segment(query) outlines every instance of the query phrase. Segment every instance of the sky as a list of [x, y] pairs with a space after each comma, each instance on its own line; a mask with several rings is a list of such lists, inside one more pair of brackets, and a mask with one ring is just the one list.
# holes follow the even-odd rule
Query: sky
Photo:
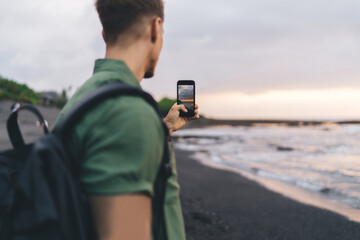
[[[360, 9], [360, 0], [304, 0], [300, 1], [276, 0], [166, 0], [165, 5], [165, 24], [164, 45], [154, 78], [142, 80], [142, 87], [157, 99], [166, 96], [176, 98], [176, 80], [196, 80], [196, 101], [200, 106], [200, 113], [209, 117], [233, 119], [238, 118], [248, 118], [265, 119], [273, 118], [290, 119], [360, 119], [360, 81]], [[93, 2], [88, 0], [54, 0], [42, 1], [13, 0], [2, 2], [0, 10], [0, 75], [25, 83], [37, 90], [59, 90], [72, 86], [73, 91], [91, 76], [95, 59], [104, 57], [105, 45], [101, 36], [101, 27]]]

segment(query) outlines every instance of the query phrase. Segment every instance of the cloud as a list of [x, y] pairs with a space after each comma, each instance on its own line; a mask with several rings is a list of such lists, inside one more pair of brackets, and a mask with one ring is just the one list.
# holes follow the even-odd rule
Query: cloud
[[[165, 95], [176, 97], [176, 81], [180, 79], [192, 79], [196, 81], [197, 92], [201, 94], [234, 90], [250, 94], [254, 94], [279, 89], [314, 89], [348, 87], [359, 87], [360, 70], [360, 31], [360, 15], [358, 11], [360, 4], [359, 0], [307, 0], [301, 1], [269, 0], [227, 0], [223, 1], [207, 0], [168, 0], [165, 4], [166, 13], [164, 47], [156, 73], [155, 78], [143, 80], [142, 86], [159, 98]], [[0, 47], [0, 74], [25, 82], [37, 89], [59, 89], [71, 86], [76, 89], [91, 75], [94, 59], [104, 56], [104, 44], [101, 38], [101, 27], [92, 1], [84, 0], [73, 1], [67, 0], [39, 1], [14, 0], [3, 2], [0, 11], [0, 31], [2, 43]]]
[[77, 87], [91, 75], [91, 67], [95, 58], [101, 56], [103, 49], [98, 42], [101, 41], [101, 27], [96, 15], [93, 5], [88, 1], [74, 1], [66, 0], [43, 1], [35, 0], [31, 1], [21, 0], [3, 2], [0, 12], [0, 30], [2, 42], [0, 49], [0, 73], [5, 76], [25, 82], [36, 89], [42, 90], [47, 89], [61, 89], [71, 85]]
[[[294, 2], [290, 1], [249, 1], [167, 1], [167, 10], [165, 47], [157, 74], [157, 84], [153, 84], [149, 81], [147, 86], [154, 88], [154, 92], [161, 93], [164, 89], [174, 87], [175, 78], [187, 78], [196, 80], [199, 92], [224, 91], [234, 88], [244, 92], [251, 93], [266, 91], [270, 89], [318, 88], [339, 87], [359, 87], [359, 83], [360, 47], [358, 43], [360, 39], [359, 29], [360, 15], [356, 13], [360, 3], [352, 0], [340, 1], [327, 1], [323, 0]], [[202, 39], [210, 39], [202, 44], [187, 44], [191, 41], [197, 43]], [[161, 80], [166, 84], [158, 84]]]

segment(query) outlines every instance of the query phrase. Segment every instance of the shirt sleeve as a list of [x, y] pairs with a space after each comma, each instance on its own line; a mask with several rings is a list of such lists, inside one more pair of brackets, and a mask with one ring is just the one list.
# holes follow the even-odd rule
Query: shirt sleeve
[[153, 188], [157, 173], [160, 165], [163, 152], [163, 130], [161, 126], [161, 122], [153, 108], [140, 97], [123, 96], [118, 98], [109, 100], [97, 107], [99, 109], [88, 115], [84, 121], [87, 127], [82, 134], [82, 141], [83, 149], [81, 169], [81, 179], [85, 192], [89, 194], [120, 194], [140, 192], [153, 196], [154, 192]]

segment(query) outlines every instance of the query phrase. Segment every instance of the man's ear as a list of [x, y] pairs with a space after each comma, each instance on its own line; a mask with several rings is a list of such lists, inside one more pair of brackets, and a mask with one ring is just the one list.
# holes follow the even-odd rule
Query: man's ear
[[157, 17], [153, 22], [151, 26], [151, 39], [152, 43], [155, 43], [158, 39], [162, 33], [162, 19], [159, 17]]
[[104, 30], [102, 30], [102, 36], [105, 43], [106, 43], [106, 40]]

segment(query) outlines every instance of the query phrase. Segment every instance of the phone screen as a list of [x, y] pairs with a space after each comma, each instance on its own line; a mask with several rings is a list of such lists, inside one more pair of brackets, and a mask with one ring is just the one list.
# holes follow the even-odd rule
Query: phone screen
[[181, 110], [180, 115], [183, 116], [194, 116], [195, 104], [195, 85], [194, 81], [188, 80], [181, 80], [183, 81], [178, 81], [178, 100], [177, 98], [178, 104], [184, 104], [188, 111], [187, 113], [182, 112]]

